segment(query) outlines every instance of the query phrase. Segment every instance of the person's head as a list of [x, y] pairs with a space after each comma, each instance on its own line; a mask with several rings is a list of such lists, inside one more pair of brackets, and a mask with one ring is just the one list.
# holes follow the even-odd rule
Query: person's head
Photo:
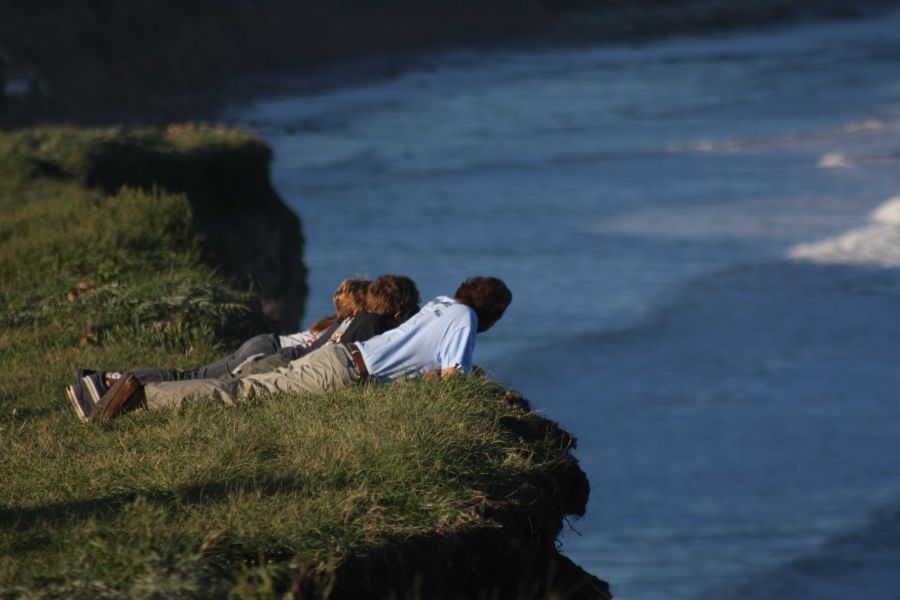
[[371, 284], [370, 280], [349, 278], [342, 281], [334, 293], [333, 300], [337, 318], [343, 320], [351, 317], [364, 310], [366, 306], [366, 300], [368, 289]]
[[492, 277], [472, 277], [465, 280], [459, 287], [453, 296], [456, 300], [470, 307], [475, 311], [478, 318], [478, 332], [486, 331], [501, 318], [512, 300], [512, 293], [502, 280]]
[[408, 277], [390, 274], [379, 276], [369, 287], [366, 302], [365, 310], [371, 313], [388, 316], [395, 319], [404, 318], [417, 310], [420, 299], [419, 292], [413, 280]]

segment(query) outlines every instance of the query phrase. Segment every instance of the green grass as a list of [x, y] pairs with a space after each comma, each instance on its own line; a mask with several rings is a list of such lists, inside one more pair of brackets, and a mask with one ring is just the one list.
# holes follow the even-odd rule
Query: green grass
[[435, 531], [463, 528], [476, 517], [472, 511], [496, 481], [515, 478], [543, 464], [498, 426], [499, 418], [510, 410], [497, 400], [497, 389], [481, 379], [448, 383], [420, 381], [385, 387], [369, 386], [339, 390], [325, 396], [276, 397], [231, 408], [201, 403], [180, 411], [143, 412], [106, 425], [77, 423], [57, 390], [41, 388], [51, 406], [43, 417], [3, 414], [2, 517], [0, 583], [92, 581], [127, 591], [174, 568], [198, 583], [214, 572], [236, 587], [260, 560], [302, 564], [328, 564], [359, 548]]
[[0, 363], [0, 598], [281, 597], [298, 571], [311, 572], [316, 594], [327, 597], [337, 568], [348, 558], [371, 549], [439, 533], [495, 527], [484, 508], [514, 501], [508, 486], [546, 472], [568, 460], [568, 446], [552, 436], [520, 437], [503, 425], [506, 419], [527, 419], [524, 412], [503, 402], [503, 389], [481, 378], [350, 387], [319, 396], [275, 396], [229, 408], [200, 402], [177, 410], [136, 412], [109, 423], [81, 423], [63, 394], [77, 367], [195, 366], [221, 356], [237, 338], [267, 330], [254, 296], [232, 288], [200, 259], [201, 243], [185, 196], [126, 188], [111, 192], [85, 185], [84, 173], [98, 147], [151, 145], [174, 161], [183, 153], [258, 150], [258, 143], [244, 134], [219, 130], [129, 133], [45, 128], [0, 135]]

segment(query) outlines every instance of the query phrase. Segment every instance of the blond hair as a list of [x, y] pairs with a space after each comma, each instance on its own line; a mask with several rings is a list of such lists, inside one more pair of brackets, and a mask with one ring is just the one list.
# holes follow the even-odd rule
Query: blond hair
[[339, 320], [343, 320], [351, 317], [366, 309], [366, 302], [367, 292], [371, 283], [370, 280], [349, 278], [342, 281], [336, 290], [333, 296], [333, 300], [336, 311], [336, 315]]

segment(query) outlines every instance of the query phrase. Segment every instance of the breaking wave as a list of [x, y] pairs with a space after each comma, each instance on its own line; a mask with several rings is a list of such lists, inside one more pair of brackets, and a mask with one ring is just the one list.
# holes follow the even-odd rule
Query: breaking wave
[[900, 196], [896, 196], [883, 204], [871, 213], [869, 224], [849, 231], [836, 237], [816, 242], [797, 245], [789, 251], [788, 256], [795, 260], [826, 264], [838, 264], [886, 267], [900, 267]]

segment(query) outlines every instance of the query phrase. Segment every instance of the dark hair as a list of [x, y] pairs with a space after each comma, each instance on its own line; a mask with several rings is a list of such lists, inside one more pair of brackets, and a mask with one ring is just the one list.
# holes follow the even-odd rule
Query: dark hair
[[512, 300], [512, 293], [501, 279], [490, 277], [472, 277], [465, 280], [459, 287], [454, 295], [455, 299], [473, 309], [478, 317], [478, 331], [483, 332], [490, 328], [494, 323], [500, 319]]
[[420, 299], [419, 292], [413, 280], [408, 277], [389, 274], [378, 277], [369, 287], [366, 302], [366, 311], [371, 313], [396, 317], [408, 316], [412, 312], [417, 310]]

